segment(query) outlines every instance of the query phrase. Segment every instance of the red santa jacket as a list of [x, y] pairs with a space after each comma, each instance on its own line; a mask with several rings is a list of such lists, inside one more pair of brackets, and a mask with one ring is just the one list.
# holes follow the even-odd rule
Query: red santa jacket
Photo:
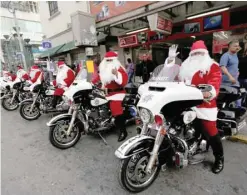
[[200, 84], [207, 84], [211, 85], [213, 89], [212, 90], [211, 92], [212, 96], [211, 100], [208, 104], [207, 102], [200, 104], [202, 105], [197, 106], [198, 116], [198, 118], [206, 120], [213, 121], [217, 119], [217, 107], [216, 100], [220, 90], [221, 80], [222, 75], [221, 72], [219, 65], [215, 63], [213, 63], [210, 68], [208, 72], [205, 74], [204, 74], [200, 71], [196, 72], [192, 78], [191, 83], [193, 85], [197, 86]]
[[63, 67], [59, 68], [58, 73], [56, 77], [56, 80], [53, 81], [53, 85], [57, 87], [58, 86], [60, 85], [61, 88], [66, 88], [70, 86], [73, 82], [75, 78], [75, 74], [73, 70], [68, 67], [69, 66], [64, 65]]
[[41, 69], [40, 70], [37, 66], [33, 66], [30, 70], [29, 74], [30, 80], [32, 83], [35, 83], [38, 79], [41, 75], [41, 80], [43, 80], [43, 75]]
[[[128, 76], [126, 70], [125, 72], [124, 68], [120, 67], [118, 70], [118, 75], [116, 76], [114, 76], [114, 80], [104, 86], [107, 90], [108, 89], [107, 99], [110, 100], [121, 101], [124, 99], [125, 95], [126, 92], [124, 88], [127, 84], [128, 80]], [[95, 84], [100, 81], [100, 75], [97, 75], [91, 82]]]

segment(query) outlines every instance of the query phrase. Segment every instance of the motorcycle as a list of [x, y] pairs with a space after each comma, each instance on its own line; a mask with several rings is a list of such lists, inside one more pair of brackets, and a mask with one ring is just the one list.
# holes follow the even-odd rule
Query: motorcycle
[[11, 111], [15, 110], [19, 107], [19, 103], [31, 97], [31, 95], [26, 89], [25, 91], [25, 87], [29, 85], [26, 81], [23, 81], [17, 78], [14, 82], [8, 82], [8, 84], [5, 88], [6, 90], [4, 94], [1, 98], [2, 102], [2, 107], [6, 110]]
[[239, 88], [228, 86], [222, 85], [220, 89], [220, 92], [217, 101], [217, 106], [219, 110], [217, 118], [217, 128], [219, 129], [219, 133], [223, 136], [229, 136], [237, 134], [240, 131], [246, 126], [246, 108], [242, 107], [240, 108], [236, 107], [235, 103], [238, 99], [242, 99], [242, 104], [246, 106], [246, 92], [245, 88]]
[[141, 192], [150, 186], [158, 176], [160, 170], [165, 170], [170, 166], [180, 168], [184, 168], [191, 164], [201, 163], [204, 159], [203, 153], [207, 151], [209, 145], [207, 139], [207, 135], [201, 131], [202, 127], [197, 115], [195, 107], [201, 104], [205, 101], [203, 97], [203, 92], [212, 90], [210, 85], [201, 85], [198, 87], [187, 85], [182, 82], [175, 82], [169, 77], [169, 73], [164, 74], [167, 76], [161, 76], [165, 73], [159, 72], [154, 72], [150, 81], [139, 87], [140, 100], [137, 106], [138, 113], [143, 123], [141, 133], [124, 142], [115, 152], [115, 156], [121, 160], [119, 172], [119, 182], [123, 188], [131, 192]]
[[[46, 126], [50, 127], [49, 134], [49, 139], [52, 145], [60, 149], [67, 149], [74, 146], [80, 139], [81, 134], [98, 134], [103, 140], [106, 145], [106, 142], [102, 136], [101, 137], [101, 132], [111, 129], [115, 126], [114, 123], [114, 119], [111, 114], [109, 107], [109, 101], [105, 97], [104, 90], [100, 89], [89, 82], [85, 79], [81, 80], [75, 80], [73, 84], [74, 87], [67, 91], [65, 94], [69, 100], [71, 105], [73, 108], [73, 114], [62, 114], [55, 117], [48, 122]], [[136, 91], [133, 86], [129, 86], [128, 91], [132, 93], [126, 95], [124, 102], [123, 100], [124, 114], [128, 123], [134, 119], [131, 113], [138, 100], [135, 94]]]
[[24, 119], [29, 120], [29, 121], [38, 119], [41, 115], [42, 114], [67, 112], [69, 110], [69, 106], [67, 101], [63, 96], [61, 99], [54, 110], [52, 102], [55, 89], [55, 88], [43, 80], [42, 82], [35, 83], [31, 88], [29, 88], [33, 98], [31, 99], [27, 99], [21, 102], [20, 105], [20, 114]]

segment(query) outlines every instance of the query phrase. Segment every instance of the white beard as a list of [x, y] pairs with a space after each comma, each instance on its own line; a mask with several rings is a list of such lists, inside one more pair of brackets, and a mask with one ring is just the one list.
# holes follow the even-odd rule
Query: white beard
[[214, 62], [207, 53], [205, 56], [192, 56], [194, 57], [189, 56], [182, 64], [180, 69], [179, 78], [182, 81], [191, 81], [193, 77], [196, 72], [200, 71], [204, 74], [205, 74], [210, 70], [211, 66]]
[[121, 64], [118, 59], [113, 59], [113, 61], [109, 62], [106, 61], [106, 59], [103, 59], [99, 66], [99, 71], [100, 79], [103, 85], [108, 84], [112, 81], [114, 80], [114, 75], [112, 73], [112, 69], [116, 69], [115, 68], [119, 69], [121, 66]]

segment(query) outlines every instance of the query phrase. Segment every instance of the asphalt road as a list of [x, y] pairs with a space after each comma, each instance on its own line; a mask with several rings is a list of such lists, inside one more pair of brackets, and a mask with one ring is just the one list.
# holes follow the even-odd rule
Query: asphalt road
[[[108, 143], [107, 147], [98, 137], [88, 136], [83, 137], [75, 147], [64, 151], [55, 148], [48, 142], [48, 129], [45, 124], [49, 118], [48, 116], [42, 116], [39, 120], [31, 122], [23, 120], [19, 114], [19, 111], [9, 112], [2, 110], [1, 114], [1, 126], [2, 134], [1, 141], [2, 167], [2, 195], [106, 195], [122, 195], [129, 194], [120, 187], [117, 178], [118, 160], [114, 155], [115, 149], [120, 145], [117, 141], [117, 133], [114, 132], [106, 137]], [[187, 167], [181, 170], [169, 170], [165, 172], [161, 172], [153, 185], [141, 194], [147, 195], [151, 194], [160, 195], [233, 195], [237, 194], [242, 195], [247, 195], [247, 145], [240, 143], [235, 143], [228, 141], [224, 141], [225, 155], [225, 170], [219, 175], [215, 175], [211, 173], [209, 163], [205, 163]], [[134, 127], [128, 128], [129, 137], [135, 135]], [[207, 158], [209, 162], [213, 160], [211, 152]]]

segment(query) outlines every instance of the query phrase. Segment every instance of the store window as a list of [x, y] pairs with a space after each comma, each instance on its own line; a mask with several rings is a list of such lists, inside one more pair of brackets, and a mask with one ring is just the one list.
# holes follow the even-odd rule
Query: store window
[[58, 6], [57, 1], [48, 1], [50, 16], [51, 16], [58, 12]]
[[37, 13], [38, 13], [38, 8], [37, 10], [38, 5], [37, 7], [37, 2], [31, 1], [28, 2], [29, 6], [30, 12]]

